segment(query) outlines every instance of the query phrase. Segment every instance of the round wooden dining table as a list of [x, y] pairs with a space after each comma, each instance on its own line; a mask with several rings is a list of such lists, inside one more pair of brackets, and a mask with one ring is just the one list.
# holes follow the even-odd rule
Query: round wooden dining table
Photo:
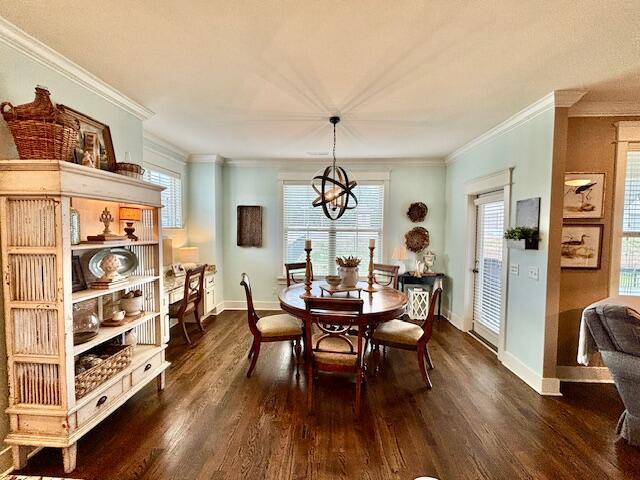
[[[360, 297], [363, 301], [362, 323], [373, 325], [400, 317], [404, 312], [407, 301], [407, 297], [404, 293], [389, 287], [375, 285], [376, 291], [371, 293], [364, 290], [368, 285], [364, 282], [359, 282], [358, 286], [364, 289], [360, 292]], [[300, 297], [304, 294], [304, 284], [299, 283], [283, 289], [279, 295], [279, 299], [282, 310], [307, 322], [307, 316], [304, 298]], [[318, 297], [322, 296], [320, 287], [325, 281], [313, 281], [311, 294]], [[350, 292], [350, 298], [358, 298], [358, 292]], [[334, 294], [335, 297], [344, 297], [345, 293]], [[330, 295], [325, 292], [325, 296]]]

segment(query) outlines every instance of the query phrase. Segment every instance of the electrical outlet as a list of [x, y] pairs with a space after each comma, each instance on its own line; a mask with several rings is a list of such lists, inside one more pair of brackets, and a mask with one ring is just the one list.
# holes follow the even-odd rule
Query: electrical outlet
[[539, 271], [538, 267], [533, 266], [529, 266], [528, 274], [528, 278], [532, 279], [533, 280], [538, 281], [539, 277]]
[[509, 269], [510, 275], [517, 276], [519, 275], [519, 264], [515, 263], [511, 263]]

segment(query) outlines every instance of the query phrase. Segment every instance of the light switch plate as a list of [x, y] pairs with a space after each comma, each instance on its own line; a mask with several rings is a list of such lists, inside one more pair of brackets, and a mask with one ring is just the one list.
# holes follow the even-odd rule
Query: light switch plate
[[528, 276], [529, 278], [537, 281], [539, 278], [539, 271], [538, 267], [530, 266], [529, 265]]
[[509, 273], [510, 271], [510, 275], [517, 276], [519, 275], [519, 264], [515, 263], [511, 263]]

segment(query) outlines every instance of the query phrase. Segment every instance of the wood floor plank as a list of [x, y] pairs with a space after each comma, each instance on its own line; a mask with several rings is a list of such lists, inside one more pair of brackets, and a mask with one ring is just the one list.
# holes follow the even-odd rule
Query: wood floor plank
[[[614, 429], [623, 407], [613, 385], [563, 384], [563, 397], [542, 398], [501, 365], [493, 354], [469, 336], [441, 321], [436, 327], [430, 348], [436, 369], [430, 372], [435, 387], [428, 391], [420, 378], [415, 353], [389, 349], [379, 374], [367, 376], [361, 419], [353, 415], [354, 386], [353, 379], [321, 374], [316, 383], [313, 415], [307, 415], [304, 368], [296, 379], [294, 360], [289, 343], [263, 345], [255, 372], [249, 380], [245, 376], [248, 365], [247, 355], [251, 340], [244, 312], [226, 312], [208, 322], [206, 333], [193, 332], [194, 345], [190, 347], [176, 334], [166, 353], [171, 363], [165, 391], [158, 394], [150, 384], [79, 442], [78, 465], [72, 476], [89, 480], [229, 480], [236, 479], [313, 480], [338, 479], [405, 480], [427, 475], [445, 480], [584, 479], [640, 479], [640, 450], [616, 440]], [[59, 451], [46, 448], [32, 459], [21, 474], [63, 476]]]

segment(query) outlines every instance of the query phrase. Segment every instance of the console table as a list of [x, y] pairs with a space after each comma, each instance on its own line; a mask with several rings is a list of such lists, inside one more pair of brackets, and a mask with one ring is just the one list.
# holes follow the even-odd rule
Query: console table
[[[438, 284], [442, 289], [442, 285], [445, 274], [443, 273], [424, 273], [419, 277], [415, 276], [413, 272], [406, 272], [398, 275], [399, 289], [404, 292], [406, 286], [423, 285], [430, 286], [431, 292]], [[441, 302], [442, 296], [440, 296], [438, 300], [438, 318], [441, 318]]]

